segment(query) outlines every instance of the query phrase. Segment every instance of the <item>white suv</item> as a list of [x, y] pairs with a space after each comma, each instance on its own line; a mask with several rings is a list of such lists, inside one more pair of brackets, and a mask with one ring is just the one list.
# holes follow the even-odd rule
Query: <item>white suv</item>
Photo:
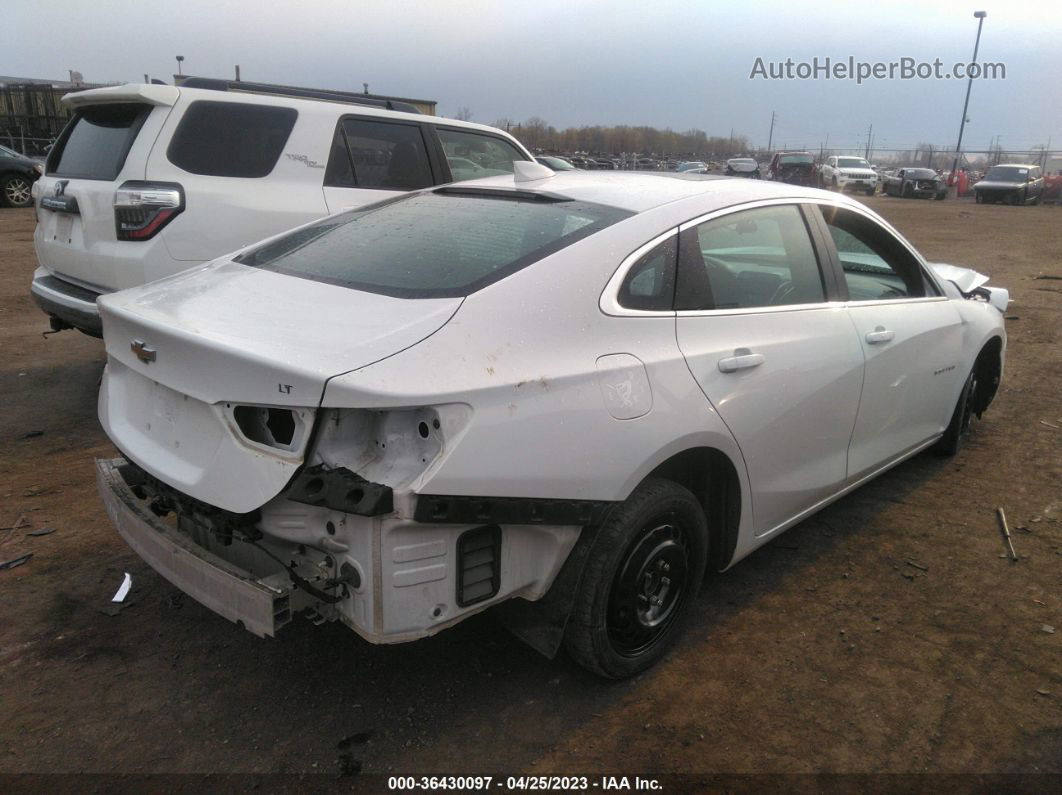
[[857, 157], [831, 156], [820, 165], [818, 171], [818, 178], [820, 187], [837, 191], [852, 190], [862, 191], [869, 196], [875, 193], [878, 182], [878, 175], [864, 158]]
[[409, 191], [449, 182], [513, 172], [513, 161], [533, 159], [513, 137], [495, 128], [464, 122], [393, 110], [394, 105], [352, 95], [250, 93], [221, 81], [200, 81], [205, 87], [134, 84], [77, 92], [63, 98], [76, 112], [50, 153], [44, 175], [34, 187], [38, 219], [34, 240], [39, 264], [30, 291], [56, 330], [75, 327], [96, 337], [102, 333], [96, 299], [100, 295], [154, 281], [321, 216], [373, 203]]

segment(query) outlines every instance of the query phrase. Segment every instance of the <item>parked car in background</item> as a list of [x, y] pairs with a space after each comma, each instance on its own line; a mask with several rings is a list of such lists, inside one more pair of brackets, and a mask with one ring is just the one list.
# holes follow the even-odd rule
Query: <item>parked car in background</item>
[[1004, 164], [993, 166], [988, 170], [983, 179], [974, 184], [975, 200], [979, 203], [987, 203], [1002, 202], [1010, 204], [1039, 204], [1042, 199], [1045, 183], [1041, 167], [1033, 164]]
[[944, 180], [933, 170], [926, 168], [903, 168], [891, 173], [882, 176], [882, 191], [885, 195], [889, 195], [906, 198], [933, 198], [939, 200], [945, 199], [947, 194], [947, 186]]
[[319, 220], [168, 279], [101, 298], [107, 358], [99, 400], [100, 422], [124, 458], [96, 462], [99, 491], [118, 531], [147, 563], [193, 598], [258, 635], [274, 635], [297, 615], [340, 621], [371, 643], [399, 643], [434, 634], [488, 608], [534, 647], [552, 657], [562, 641], [577, 662], [601, 676], [620, 678], [647, 669], [674, 643], [708, 569], [721, 571], [826, 505], [923, 449], [953, 455], [997, 391], [1004, 361], [1006, 292], [969, 269], [928, 264], [892, 227], [854, 199], [760, 181], [633, 174], [553, 173], [536, 163], [516, 163], [514, 175], [426, 189]]
[[536, 156], [535, 160], [541, 164], [555, 171], [561, 171], [576, 170], [574, 165], [566, 159], [558, 156], [550, 156]]
[[240, 82], [238, 92], [223, 81], [200, 80], [179, 86], [134, 84], [81, 91], [64, 97], [75, 113], [49, 154], [44, 174], [37, 183], [38, 223], [33, 239], [39, 263], [30, 290], [55, 329], [76, 328], [98, 337], [102, 331], [95, 300], [101, 295], [171, 275], [259, 239], [333, 212], [357, 207], [431, 185], [512, 172], [514, 161], [534, 159], [520, 143], [503, 131], [477, 124], [421, 115], [414, 108], [350, 95], [322, 92], [322, 98], [252, 90], [254, 84]]
[[754, 158], [733, 158], [727, 160], [724, 174], [727, 176], [733, 176], [760, 179], [761, 177], [759, 165]]
[[779, 152], [774, 154], [768, 168], [767, 179], [797, 185], [814, 186], [815, 159], [810, 152]]
[[43, 165], [40, 161], [23, 155], [0, 144], [0, 205], [14, 208], [29, 207], [32, 203], [32, 186], [43, 173]]
[[708, 167], [706, 163], [702, 161], [684, 161], [678, 165], [676, 171], [679, 172], [689, 171], [695, 169], [703, 169], [707, 170]]
[[877, 189], [878, 176], [865, 158], [841, 156], [829, 156], [817, 169], [817, 179], [820, 187], [837, 191], [852, 190], [857, 190], [869, 195], [873, 195]]
[[567, 159], [575, 166], [576, 169], [583, 170], [593, 170], [596, 164], [592, 158], [576, 155]]

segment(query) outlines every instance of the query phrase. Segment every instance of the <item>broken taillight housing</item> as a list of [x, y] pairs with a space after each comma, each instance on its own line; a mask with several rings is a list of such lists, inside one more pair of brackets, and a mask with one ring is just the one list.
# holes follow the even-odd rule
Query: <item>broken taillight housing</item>
[[185, 206], [183, 187], [179, 184], [166, 182], [127, 181], [116, 190], [114, 204], [116, 235], [118, 240], [149, 240], [183, 210]]
[[301, 452], [311, 427], [314, 413], [312, 409], [295, 409], [283, 407], [226, 404], [226, 410], [230, 412], [233, 420], [241, 435], [249, 442], [289, 453]]

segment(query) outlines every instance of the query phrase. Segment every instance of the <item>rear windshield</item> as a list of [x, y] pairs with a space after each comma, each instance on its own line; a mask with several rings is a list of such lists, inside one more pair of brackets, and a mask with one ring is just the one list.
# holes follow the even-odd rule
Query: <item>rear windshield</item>
[[148, 105], [129, 103], [90, 106], [77, 111], [48, 159], [48, 173], [54, 176], [101, 180], [114, 180], [122, 169], [127, 155], [150, 109]]
[[243, 103], [206, 101], [194, 101], [183, 116], [167, 150], [167, 158], [176, 166], [191, 173], [212, 176], [257, 178], [266, 176], [274, 169], [297, 118], [297, 111], [291, 108]]
[[583, 202], [545, 200], [538, 194], [445, 188], [401, 197], [319, 221], [239, 257], [237, 261], [262, 269], [355, 289], [406, 298], [466, 296], [632, 214], [619, 208]]
[[783, 165], [809, 165], [813, 164], [813, 157], [810, 155], [783, 155], [779, 157], [779, 163]]
[[907, 169], [905, 172], [905, 176], [916, 179], [932, 179], [937, 177], [936, 172], [929, 169]]

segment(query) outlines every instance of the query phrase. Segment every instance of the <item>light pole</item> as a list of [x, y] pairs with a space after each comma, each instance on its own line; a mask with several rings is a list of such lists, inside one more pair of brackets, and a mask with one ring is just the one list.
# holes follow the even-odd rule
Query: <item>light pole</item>
[[[973, 77], [971, 74], [968, 79], [968, 83], [961, 120], [959, 134], [953, 166], [951, 172], [950, 180], [954, 185], [960, 155], [964, 128], [966, 121], [968, 106], [972, 84]], [[976, 11], [973, 16], [979, 20], [973, 55], [971, 63], [976, 62], [977, 55], [984, 18], [988, 15], [986, 11]]]
[[182, 63], [184, 60], [184, 55], [176, 55], [176, 59], [178, 68], [178, 76], [182, 75]]

